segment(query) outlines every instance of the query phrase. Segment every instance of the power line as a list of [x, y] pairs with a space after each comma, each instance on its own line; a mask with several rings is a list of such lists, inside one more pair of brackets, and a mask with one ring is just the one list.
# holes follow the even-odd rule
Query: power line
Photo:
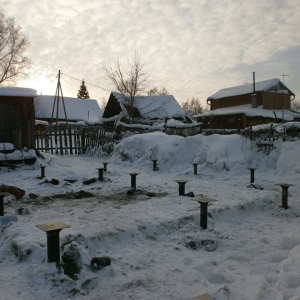
[[[97, 88], [99, 88], [105, 91], [112, 91], [110, 90], [97, 85], [90, 83], [89, 83], [85, 81], [86, 84], [93, 86]], [[64, 73], [62, 73], [60, 74], [68, 77], [69, 77], [73, 79], [81, 82], [82, 80], [83, 79], [79, 79], [72, 76], [68, 75]]]

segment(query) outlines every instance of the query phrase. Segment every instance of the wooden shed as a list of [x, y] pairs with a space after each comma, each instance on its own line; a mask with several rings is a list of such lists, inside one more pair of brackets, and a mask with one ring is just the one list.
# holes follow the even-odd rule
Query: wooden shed
[[28, 88], [8, 87], [0, 87], [0, 143], [12, 143], [16, 148], [21, 149], [25, 147], [31, 149], [35, 149], [35, 122], [34, 99], [37, 95], [36, 90]]

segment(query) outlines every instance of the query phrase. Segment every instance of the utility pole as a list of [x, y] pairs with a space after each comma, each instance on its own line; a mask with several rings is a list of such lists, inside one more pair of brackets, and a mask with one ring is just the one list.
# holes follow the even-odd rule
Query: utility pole
[[[59, 144], [62, 145], [61, 138], [60, 126], [58, 126], [59, 112], [60, 94], [61, 96], [64, 112], [66, 124], [65, 122], [65, 128], [67, 127], [68, 123], [68, 121], [65, 106], [60, 79], [60, 71], [59, 69], [58, 75], [58, 79], [55, 97], [54, 98], [52, 113], [51, 119], [51, 123], [49, 127], [50, 128], [54, 129], [55, 146], [56, 150], [56, 154], [58, 154], [58, 146]], [[54, 126], [50, 126], [52, 125], [55, 107], [56, 105], [56, 119], [55, 124]], [[63, 154], [62, 149], [62, 147], [60, 147], [61, 154]], [[59, 139], [60, 141], [58, 143], [58, 133], [59, 135]]]
[[61, 95], [61, 96], [64, 112], [66, 123], [67, 126], [68, 124], [67, 116], [66, 112], [64, 100], [60, 79], [60, 71], [59, 69], [58, 75], [58, 79], [56, 91], [54, 99], [52, 112], [51, 119], [51, 125], [53, 121], [54, 111], [56, 106], [56, 126], [58, 125], [59, 111], [59, 103], [60, 93]]

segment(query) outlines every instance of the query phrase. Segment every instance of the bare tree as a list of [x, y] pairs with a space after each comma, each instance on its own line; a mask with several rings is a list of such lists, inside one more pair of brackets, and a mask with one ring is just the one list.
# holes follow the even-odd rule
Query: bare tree
[[21, 31], [21, 27], [16, 24], [14, 18], [6, 18], [4, 14], [0, 13], [0, 84], [3, 82], [14, 82], [17, 77], [21, 75], [25, 75], [25, 69], [31, 64], [30, 59], [23, 55], [25, 51], [29, 45], [29, 42], [25, 36], [24, 37]]
[[154, 96], [167, 95], [169, 94], [166, 88], [163, 87], [160, 91], [157, 87], [153, 87], [153, 88], [148, 91], [147, 90], [147, 95], [150, 96]]
[[295, 100], [292, 104], [292, 109], [299, 111], [300, 111], [300, 102], [296, 101]]
[[191, 116], [204, 113], [206, 110], [202, 105], [200, 102], [201, 101], [197, 98], [193, 97], [190, 101], [188, 98], [188, 100], [182, 103], [182, 107], [186, 114]]
[[127, 59], [125, 62], [118, 57], [114, 59], [110, 59], [108, 63], [104, 68], [106, 74], [112, 83], [115, 90], [123, 95], [127, 106], [133, 112], [135, 103], [137, 98], [142, 95], [145, 91], [148, 78], [148, 74], [145, 68], [145, 64], [139, 53], [136, 51], [132, 59]]

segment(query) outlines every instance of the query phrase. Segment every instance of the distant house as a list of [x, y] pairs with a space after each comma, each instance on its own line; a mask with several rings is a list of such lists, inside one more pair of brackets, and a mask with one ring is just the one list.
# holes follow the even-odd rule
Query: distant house
[[34, 129], [35, 121], [34, 100], [37, 95], [36, 90], [28, 88], [12, 87], [0, 87], [0, 143], [12, 143], [16, 148], [21, 149], [25, 147], [31, 149], [35, 149], [35, 138]]
[[282, 83], [278, 78], [272, 79], [234, 87], [222, 89], [208, 98], [207, 102], [210, 106], [210, 111], [194, 116], [198, 122], [202, 122], [210, 128], [225, 129], [236, 129], [273, 122], [300, 121], [300, 114], [291, 110], [291, 101], [295, 98], [295, 94]]
[[66, 122], [66, 120], [70, 123], [79, 123], [88, 125], [92, 125], [99, 124], [102, 116], [102, 111], [96, 99], [84, 99], [65, 97], [63, 102], [61, 97], [56, 102], [54, 107], [54, 100], [55, 96], [41, 95], [35, 98], [35, 111], [36, 123], [46, 124], [50, 124], [52, 120], [52, 122], [56, 122], [56, 118], [60, 122]]
[[128, 98], [117, 92], [112, 92], [109, 98], [105, 109], [102, 118], [103, 123], [109, 128], [113, 128], [117, 121], [122, 121], [126, 123], [130, 123], [135, 122], [139, 123], [150, 124], [158, 120], [164, 120], [172, 118], [190, 122], [190, 120], [180, 105], [172, 95], [150, 96], [141, 96], [136, 98], [133, 106], [129, 104]]

